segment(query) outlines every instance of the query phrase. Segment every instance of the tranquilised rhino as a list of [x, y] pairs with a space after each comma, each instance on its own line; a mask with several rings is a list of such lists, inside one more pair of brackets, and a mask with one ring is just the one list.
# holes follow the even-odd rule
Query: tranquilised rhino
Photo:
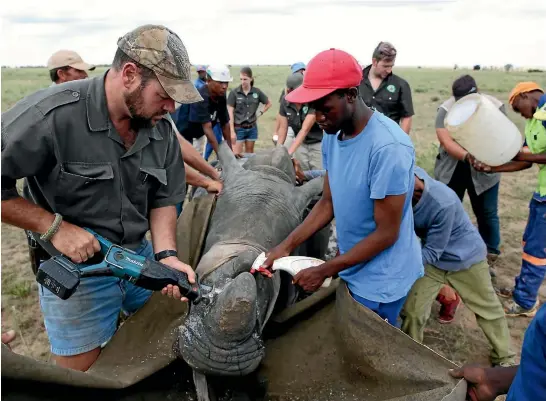
[[[270, 278], [250, 274], [252, 264], [259, 254], [279, 244], [300, 224], [308, 206], [322, 191], [323, 179], [317, 178], [299, 187], [295, 186], [296, 180], [291, 158], [283, 146], [252, 156], [241, 166], [227, 145], [222, 143], [219, 150], [219, 157], [224, 183], [223, 193], [218, 198], [210, 224], [203, 251], [203, 255], [196, 269], [202, 284], [213, 287], [212, 302], [192, 306], [186, 320], [180, 328], [178, 347], [179, 355], [198, 373], [225, 376], [240, 376], [249, 374], [257, 368], [266, 353], [261, 333], [276, 304], [285, 305], [294, 300], [294, 289], [281, 291], [281, 281], [288, 286], [292, 286], [289, 280], [282, 279], [278, 271]], [[306, 246], [299, 254], [313, 253], [314, 257], [324, 257], [328, 243], [328, 228], [320, 241], [309, 241], [316, 246]]]

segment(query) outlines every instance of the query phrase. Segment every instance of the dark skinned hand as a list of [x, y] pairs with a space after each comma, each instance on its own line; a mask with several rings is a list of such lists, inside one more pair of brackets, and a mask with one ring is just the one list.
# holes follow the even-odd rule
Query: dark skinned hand
[[497, 395], [490, 380], [488, 380], [487, 369], [476, 365], [465, 365], [460, 368], [451, 370], [449, 372], [451, 376], [456, 378], [465, 379], [468, 383], [467, 397], [472, 401], [494, 401]]
[[313, 292], [320, 288], [323, 283], [327, 277], [323, 272], [322, 265], [305, 269], [304, 269], [295, 275], [292, 281], [294, 285], [297, 285], [307, 292]]

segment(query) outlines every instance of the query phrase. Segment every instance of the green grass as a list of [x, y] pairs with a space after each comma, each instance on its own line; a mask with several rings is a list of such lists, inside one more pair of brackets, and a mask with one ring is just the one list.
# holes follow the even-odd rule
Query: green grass
[[12, 285], [8, 285], [6, 289], [6, 291], [8, 294], [18, 298], [24, 298], [28, 297], [31, 293], [31, 283], [27, 281], [22, 282], [14, 283]]

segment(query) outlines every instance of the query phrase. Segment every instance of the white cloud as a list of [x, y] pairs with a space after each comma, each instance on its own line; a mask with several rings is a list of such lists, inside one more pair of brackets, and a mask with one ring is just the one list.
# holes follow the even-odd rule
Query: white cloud
[[480, 64], [487, 65], [546, 66], [546, 39], [542, 33], [546, 20], [546, 3], [533, 0], [519, 0], [515, 2], [488, 0], [280, 0], [275, 2], [260, 0], [231, 0], [185, 1], [163, 0], [154, 7], [128, 7], [128, 3], [100, 0], [89, 3], [85, 9], [79, 3], [30, 0], [23, 2], [4, 2], [2, 9], [2, 40], [0, 53], [2, 65], [44, 65], [51, 54], [61, 48], [75, 49], [87, 61], [93, 63], [109, 63], [113, 57], [117, 39], [126, 32], [143, 23], [161, 23], [176, 31], [185, 43], [193, 63], [260, 64], [289, 64], [295, 61], [307, 61], [319, 51], [332, 47], [337, 47], [349, 51], [362, 63], [367, 63], [376, 44], [382, 40], [391, 41], [398, 49], [397, 65], [443, 66]]

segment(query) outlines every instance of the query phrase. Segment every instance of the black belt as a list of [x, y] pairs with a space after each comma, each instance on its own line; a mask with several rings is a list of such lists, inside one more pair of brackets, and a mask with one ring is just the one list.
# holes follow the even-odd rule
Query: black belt
[[255, 121], [254, 123], [247, 123], [235, 124], [233, 125], [237, 128], [243, 128], [245, 129], [252, 128], [256, 125]]

